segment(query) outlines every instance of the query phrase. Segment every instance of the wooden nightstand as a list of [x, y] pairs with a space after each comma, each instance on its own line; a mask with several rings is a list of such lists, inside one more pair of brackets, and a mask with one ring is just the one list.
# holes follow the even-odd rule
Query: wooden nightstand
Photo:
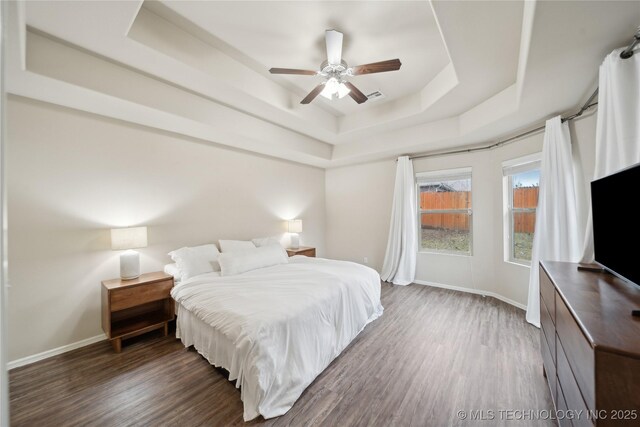
[[165, 337], [168, 332], [168, 322], [174, 319], [174, 301], [169, 294], [174, 284], [173, 277], [162, 272], [142, 274], [138, 279], [128, 280], [115, 279], [102, 282], [102, 327], [110, 340], [115, 352], [120, 353], [122, 339], [126, 339], [157, 329], [164, 328]]
[[315, 257], [316, 255], [316, 248], [312, 247], [300, 247], [296, 249], [288, 248], [286, 250], [289, 257], [296, 255], [301, 255], [309, 257]]

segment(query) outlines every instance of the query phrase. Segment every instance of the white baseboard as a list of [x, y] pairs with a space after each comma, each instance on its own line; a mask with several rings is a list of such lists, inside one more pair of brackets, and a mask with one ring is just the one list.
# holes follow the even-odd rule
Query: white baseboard
[[429, 282], [420, 280], [414, 280], [413, 283], [429, 286], [447, 289], [469, 293], [492, 297], [526, 311], [526, 305], [517, 302], [498, 294], [489, 291], [455, 286], [442, 284], [433, 282]]
[[102, 334], [97, 336], [92, 337], [73, 343], [49, 350], [33, 355], [25, 357], [12, 361], [7, 364], [7, 369], [9, 370], [36, 362], [42, 360], [76, 349], [98, 342], [102, 341], [107, 339], [106, 335]]

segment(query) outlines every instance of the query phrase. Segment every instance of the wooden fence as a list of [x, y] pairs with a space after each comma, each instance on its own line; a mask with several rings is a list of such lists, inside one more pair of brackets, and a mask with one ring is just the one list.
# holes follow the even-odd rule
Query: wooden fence
[[[420, 205], [421, 209], [467, 209], [471, 207], [471, 192], [459, 191], [461, 192], [420, 192]], [[435, 214], [422, 215], [421, 222], [422, 228], [435, 229], [460, 230], [469, 230], [469, 215], [462, 213], [433, 213]]]
[[[420, 205], [421, 209], [443, 209], [450, 210], [471, 208], [471, 192], [459, 191], [461, 192], [420, 192]], [[421, 222], [422, 228], [429, 229], [469, 230], [469, 216], [464, 213], [432, 213], [434, 214], [422, 215]], [[537, 205], [539, 187], [525, 187], [514, 189], [513, 202], [515, 208], [535, 208]], [[533, 233], [535, 225], [535, 212], [523, 212], [514, 214], [514, 226], [515, 232]]]
[[[514, 208], [536, 208], [539, 194], [539, 187], [525, 187], [521, 188], [515, 188], [513, 195], [513, 204]], [[536, 213], [534, 212], [516, 212], [513, 219], [514, 223], [514, 232], [519, 233], [534, 233]]]
[[514, 215], [514, 232], [519, 233], [533, 233], [535, 228], [535, 220], [536, 216], [535, 212], [516, 212]]
[[513, 196], [513, 206], [516, 208], [536, 208], [537, 204], [539, 191], [539, 187], [523, 187], [521, 188], [515, 188]]

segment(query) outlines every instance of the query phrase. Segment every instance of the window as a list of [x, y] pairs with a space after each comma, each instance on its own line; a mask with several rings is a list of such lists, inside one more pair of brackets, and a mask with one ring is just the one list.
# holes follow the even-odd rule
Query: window
[[420, 251], [439, 252], [470, 255], [472, 251], [471, 168], [462, 168], [453, 170], [422, 173], [417, 174], [418, 192], [418, 211]]
[[505, 248], [505, 259], [509, 261], [529, 265], [531, 261], [531, 255], [536, 217], [536, 211], [538, 200], [540, 176], [540, 164], [539, 155], [533, 155], [503, 163], [503, 173], [505, 181], [505, 200], [507, 204], [507, 217], [505, 221], [505, 236], [507, 236]]

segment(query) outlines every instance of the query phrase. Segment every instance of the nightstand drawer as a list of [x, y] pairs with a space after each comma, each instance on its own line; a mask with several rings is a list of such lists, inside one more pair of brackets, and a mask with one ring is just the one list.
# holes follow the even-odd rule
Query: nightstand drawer
[[286, 249], [288, 256], [291, 257], [296, 255], [300, 255], [310, 257], [315, 257], [316, 255], [316, 249], [313, 247], [299, 247], [301, 248], [294, 249], [290, 248]]
[[116, 311], [137, 306], [149, 302], [165, 299], [170, 297], [170, 292], [173, 286], [173, 279], [164, 281], [147, 284], [143, 284], [138, 286], [112, 290], [110, 299], [111, 305], [111, 311]]
[[297, 255], [301, 255], [309, 257], [314, 257], [316, 256], [316, 252], [315, 248], [311, 249], [310, 249], [299, 252], [298, 253]]

